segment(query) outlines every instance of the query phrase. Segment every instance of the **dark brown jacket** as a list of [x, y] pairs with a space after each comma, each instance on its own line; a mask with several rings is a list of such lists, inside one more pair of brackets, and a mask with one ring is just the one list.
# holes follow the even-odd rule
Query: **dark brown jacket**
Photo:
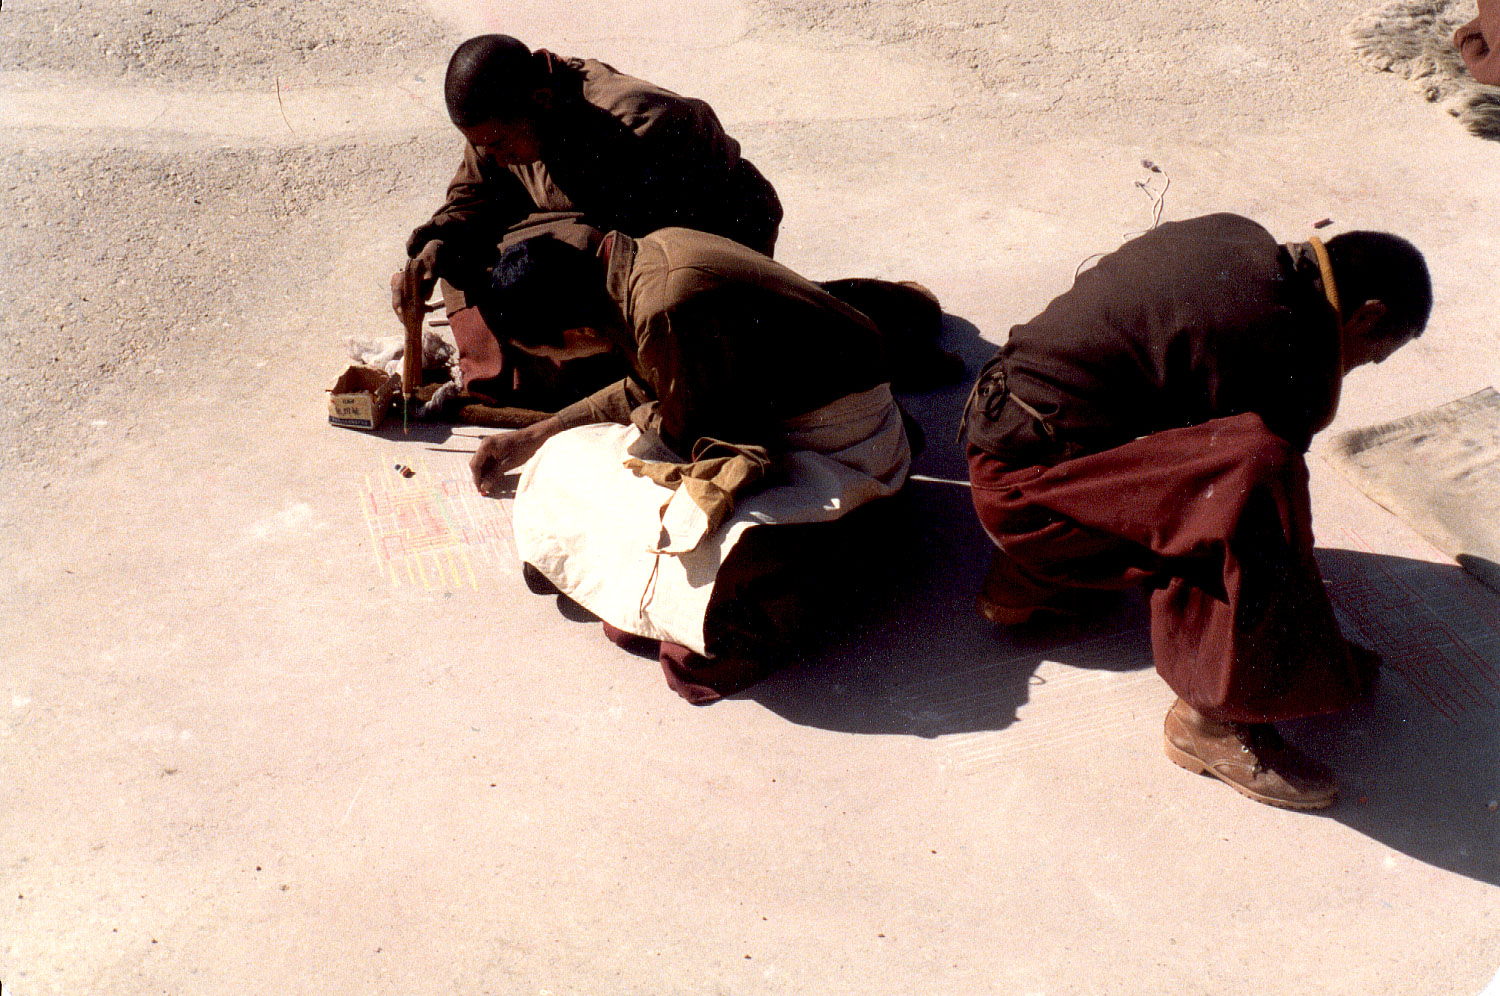
[[608, 332], [617, 351], [629, 360], [634, 375], [562, 411], [558, 416], [568, 427], [602, 421], [630, 422], [633, 409], [655, 400], [654, 421], [666, 442], [686, 458], [697, 440], [706, 437], [738, 444], [763, 444], [775, 438], [777, 423], [886, 382], [879, 335], [869, 319], [787, 268], [726, 238], [686, 229], [672, 227], [636, 240], [615, 232], [602, 245], [606, 289], [624, 321]]
[[639, 237], [664, 227], [683, 226], [719, 234], [770, 255], [783, 211], [773, 187], [748, 160], [741, 158], [739, 144], [726, 133], [709, 105], [623, 74], [599, 61], [548, 56], [556, 101], [547, 122], [548, 159], [520, 166], [502, 166], [466, 143], [461, 164], [449, 186], [444, 204], [408, 238], [408, 253], [414, 256], [432, 239], [498, 243], [506, 231], [536, 212], [574, 212], [594, 227]]
[[981, 373], [966, 424], [970, 443], [1014, 465], [1045, 463], [1108, 449], [1149, 433], [1249, 412], [1259, 414], [1271, 430], [1304, 451], [1313, 435], [1333, 417], [1342, 375], [1338, 319], [1323, 293], [1312, 254], [1277, 243], [1263, 227], [1241, 216], [1217, 214], [1161, 226], [1104, 257], [1030, 322], [1012, 328], [1007, 343]]

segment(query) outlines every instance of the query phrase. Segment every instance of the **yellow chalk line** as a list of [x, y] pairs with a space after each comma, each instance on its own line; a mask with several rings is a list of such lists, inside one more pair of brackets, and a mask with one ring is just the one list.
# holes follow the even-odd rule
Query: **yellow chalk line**
[[[441, 545], [395, 557], [385, 556], [387, 534], [377, 525], [375, 510], [377, 493], [382, 493], [393, 510], [399, 506], [415, 510], [425, 509], [437, 513], [447, 526], [459, 526], [459, 519], [466, 520], [487, 562], [493, 562], [498, 554], [490, 548], [494, 543], [485, 538], [473, 507], [460, 494], [450, 495], [441, 489], [414, 486], [394, 471], [401, 456], [393, 452], [379, 457], [381, 467], [376, 475], [364, 474], [365, 493], [360, 496], [360, 510], [372, 543], [372, 554], [378, 575], [387, 579], [393, 587], [401, 587], [403, 566], [406, 584], [414, 586], [419, 582], [427, 591], [450, 583], [456, 587], [480, 588], [473, 553], [465, 543], [451, 539]], [[435, 479], [429, 459], [419, 456], [411, 463], [425, 481]]]

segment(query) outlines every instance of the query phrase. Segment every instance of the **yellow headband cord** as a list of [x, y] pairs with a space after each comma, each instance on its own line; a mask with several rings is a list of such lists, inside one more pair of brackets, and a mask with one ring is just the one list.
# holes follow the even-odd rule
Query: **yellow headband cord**
[[1342, 325], [1342, 312], [1341, 303], [1334, 277], [1331, 261], [1324, 243], [1316, 237], [1310, 237], [1309, 242], [1318, 263], [1325, 296], [1334, 310], [1338, 320]]

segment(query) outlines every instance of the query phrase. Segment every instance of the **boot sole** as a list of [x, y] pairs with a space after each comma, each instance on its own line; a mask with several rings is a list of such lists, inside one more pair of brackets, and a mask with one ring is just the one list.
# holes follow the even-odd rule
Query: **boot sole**
[[1336, 793], [1325, 800], [1300, 803], [1272, 797], [1259, 793], [1226, 778], [1194, 756], [1173, 745], [1170, 740], [1164, 739], [1165, 755], [1172, 761], [1179, 766], [1195, 774], [1206, 774], [1219, 780], [1244, 796], [1260, 803], [1279, 808], [1297, 811], [1308, 811], [1329, 808], [1337, 799]]
[[[1108, 603], [1112, 593], [1094, 593], [1093, 601], [1082, 601], [1076, 605], [1045, 604], [1023, 607], [1013, 607], [992, 601], [982, 593], [975, 599], [978, 614], [990, 622], [1002, 625], [1019, 625], [1040, 619], [1065, 621], [1080, 619], [1109, 611]], [[1084, 591], [1080, 598], [1087, 599], [1090, 593]]]
[[995, 624], [1008, 626], [1024, 624], [1032, 619], [1042, 610], [1038, 608], [1023, 608], [1019, 609], [1002, 606], [980, 598], [976, 606], [979, 614], [988, 621]]

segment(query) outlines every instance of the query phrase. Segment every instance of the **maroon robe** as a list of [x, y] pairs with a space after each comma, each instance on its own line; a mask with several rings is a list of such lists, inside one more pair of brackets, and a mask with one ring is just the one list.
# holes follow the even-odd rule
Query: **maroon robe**
[[1158, 673], [1178, 695], [1205, 715], [1226, 721], [1263, 722], [1336, 711], [1351, 705], [1364, 691], [1366, 678], [1351, 660], [1314, 562], [1306, 466], [1301, 455], [1252, 413], [1150, 435], [1115, 448], [1054, 464], [1013, 468], [974, 446], [969, 450], [974, 503], [984, 527], [999, 548], [994, 568], [1005, 580], [994, 592], [1012, 609], [1044, 605], [1069, 588], [1118, 589], [1144, 584], [1149, 588], [1153, 653]]
[[1116, 589], [1145, 583], [1151, 590], [1152, 640], [1157, 671], [1179, 696], [1210, 718], [1232, 721], [1272, 721], [1338, 710], [1351, 704], [1367, 687], [1336, 624], [1315, 564], [1304, 452], [1312, 435], [1333, 416], [1342, 372], [1337, 317], [1325, 299], [1316, 264], [1300, 246], [1282, 246], [1248, 218], [1215, 215], [1162, 226], [1104, 258], [1030, 324], [1017, 327], [977, 384], [967, 423], [973, 500], [981, 522], [998, 548], [989, 596], [1012, 610], [1050, 605], [1069, 589]]

